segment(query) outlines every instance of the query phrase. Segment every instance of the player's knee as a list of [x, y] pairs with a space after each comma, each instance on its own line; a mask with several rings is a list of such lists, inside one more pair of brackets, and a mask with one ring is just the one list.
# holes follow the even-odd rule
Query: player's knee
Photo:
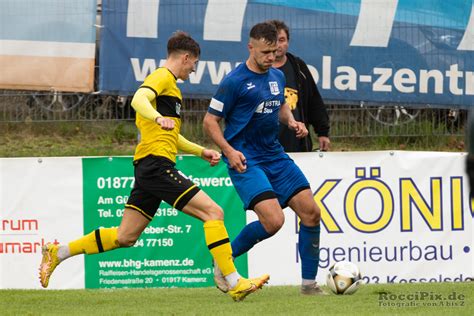
[[213, 210], [209, 214], [209, 216], [211, 220], [224, 220], [224, 214], [222, 209], [221, 208]]
[[310, 225], [310, 226], [314, 226], [319, 225], [321, 216], [319, 207], [315, 204], [314, 205], [311, 209], [311, 212], [309, 212], [308, 217], [307, 219]]
[[207, 214], [210, 220], [223, 220], [224, 218], [224, 213], [222, 208], [214, 202], [210, 203], [206, 209], [208, 214]]
[[273, 235], [279, 231], [283, 225], [285, 221], [285, 217], [283, 216], [276, 216], [266, 222], [266, 225], [264, 225], [265, 230], [270, 234]]

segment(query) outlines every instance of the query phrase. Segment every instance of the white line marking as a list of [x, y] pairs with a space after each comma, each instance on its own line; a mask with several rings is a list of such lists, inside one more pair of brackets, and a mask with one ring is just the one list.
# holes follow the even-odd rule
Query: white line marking
[[398, 0], [362, 0], [357, 25], [350, 44], [352, 46], [383, 47], [387, 47], [389, 40], [398, 4]]
[[52, 57], [61, 57], [84, 58], [94, 58], [95, 54], [95, 43], [84, 43], [62, 42], [38, 41], [3, 40], [0, 40], [0, 55], [23, 56]]
[[204, 24], [204, 29], [203, 40], [234, 41], [239, 42], [241, 39], [242, 26], [247, 2], [247, 0], [235, 0], [231, 1], [227, 0], [209, 0], [206, 10]]
[[127, 37], [150, 38], [158, 38], [158, 26], [159, 6], [160, 0], [129, 0], [128, 4], [127, 19], [127, 28], [126, 33]]
[[470, 18], [464, 34], [462, 39], [458, 47], [458, 50], [465, 50], [474, 51], [474, 2], [473, 4], [471, 10]]

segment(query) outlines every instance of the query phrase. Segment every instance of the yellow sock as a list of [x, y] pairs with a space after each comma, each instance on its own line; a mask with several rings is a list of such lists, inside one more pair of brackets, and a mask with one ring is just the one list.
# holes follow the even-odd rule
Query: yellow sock
[[72, 256], [85, 253], [88, 254], [95, 254], [115, 249], [119, 247], [117, 236], [117, 226], [112, 228], [100, 228], [76, 240], [69, 243], [69, 247], [70, 255]]
[[226, 276], [236, 271], [235, 265], [234, 265], [232, 257], [232, 251], [227, 231], [222, 220], [212, 220], [204, 222], [204, 230], [206, 243], [210, 252], [224, 276]]

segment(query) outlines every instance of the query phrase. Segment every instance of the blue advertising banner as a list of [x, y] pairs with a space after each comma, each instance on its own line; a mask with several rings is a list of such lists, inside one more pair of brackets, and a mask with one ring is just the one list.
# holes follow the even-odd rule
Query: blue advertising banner
[[328, 102], [362, 102], [407, 104], [424, 106], [448, 105], [452, 107], [467, 107], [474, 104], [474, 4], [472, 0], [328, 0], [312, 1], [290, 0], [283, 1], [257, 0], [231, 0], [185, 1], [155, 0], [144, 1], [134, 0], [123, 1], [103, 0], [103, 9], [100, 54], [100, 91], [131, 95], [148, 74], [161, 64], [166, 58], [166, 44], [169, 37], [175, 30], [183, 30], [189, 33], [201, 44], [202, 54], [195, 73], [191, 74], [189, 81], [179, 84], [184, 96], [208, 98], [212, 96], [223, 77], [248, 57], [247, 44], [249, 29], [256, 23], [269, 19], [279, 19], [285, 21], [290, 28], [290, 51], [304, 59], [308, 65], [323, 97]]

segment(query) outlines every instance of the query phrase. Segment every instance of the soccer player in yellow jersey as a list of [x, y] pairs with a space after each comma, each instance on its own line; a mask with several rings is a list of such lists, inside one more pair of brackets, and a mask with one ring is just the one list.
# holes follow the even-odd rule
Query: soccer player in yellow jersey
[[169, 40], [167, 45], [168, 55], [165, 63], [146, 78], [144, 82], [134, 95], [131, 106], [137, 111], [136, 124], [141, 134], [141, 140], [136, 149], [134, 160], [135, 185], [130, 194], [120, 226], [109, 228], [100, 228], [66, 245], [47, 244], [43, 247], [40, 274], [41, 285], [46, 288], [52, 273], [58, 264], [68, 258], [80, 254], [94, 254], [112, 250], [121, 247], [133, 246], [145, 228], [153, 218], [161, 202], [165, 201], [177, 209], [204, 222], [205, 241], [214, 260], [230, 285], [229, 295], [236, 301], [241, 301], [249, 294], [254, 292], [268, 282], [269, 276], [265, 275], [254, 279], [248, 279], [241, 277], [234, 266], [228, 234], [224, 225], [222, 209], [204, 192], [175, 168], [176, 155], [179, 150], [199, 156], [208, 161], [212, 167], [220, 161], [220, 154], [214, 150], [204, 148], [185, 139], [180, 133], [181, 120], [180, 115], [182, 96], [177, 84], [177, 79], [187, 80], [190, 73], [194, 71], [200, 54], [200, 45], [185, 32], [175, 32]]

